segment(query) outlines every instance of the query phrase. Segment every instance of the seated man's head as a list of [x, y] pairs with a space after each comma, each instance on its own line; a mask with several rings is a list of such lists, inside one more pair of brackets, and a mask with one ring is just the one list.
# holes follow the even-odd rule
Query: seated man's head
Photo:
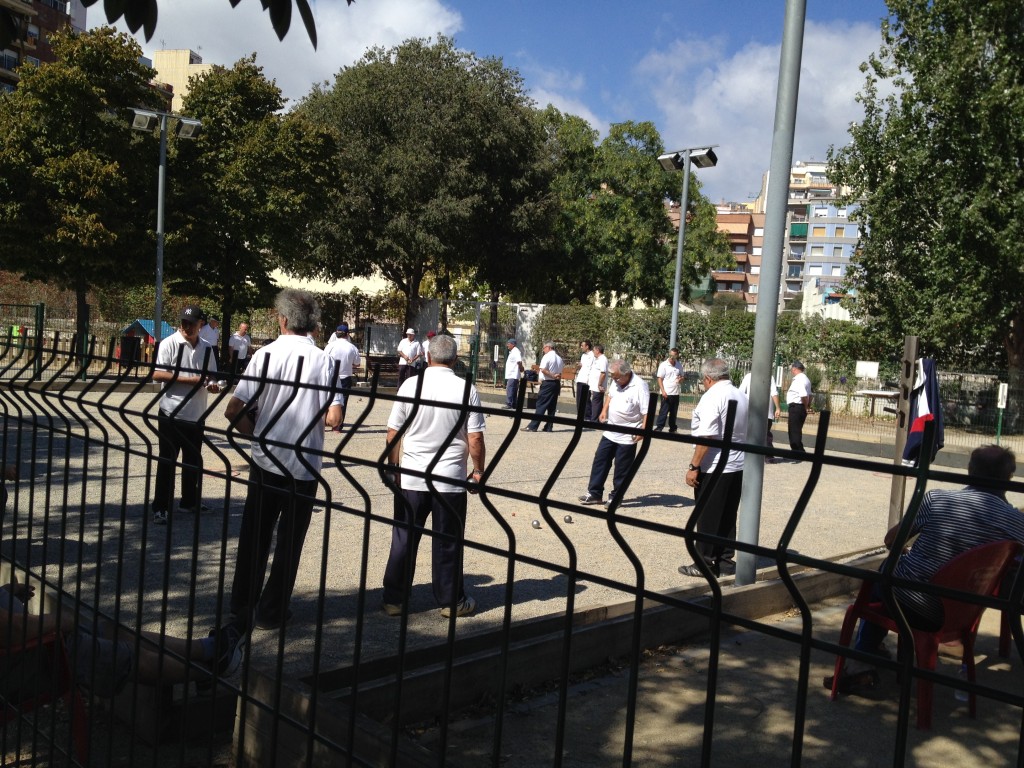
[[971, 478], [980, 478], [999, 481], [1005, 481], [1012, 478], [1016, 468], [1014, 452], [997, 445], [986, 445], [975, 449], [970, 456], [968, 467], [968, 473]]

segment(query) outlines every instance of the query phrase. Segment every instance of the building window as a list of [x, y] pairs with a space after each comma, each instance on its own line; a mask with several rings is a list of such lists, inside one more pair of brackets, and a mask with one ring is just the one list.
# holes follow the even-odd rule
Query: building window
[[742, 244], [734, 244], [732, 251], [735, 253], [741, 253], [746, 254], [746, 245]]
[[837, 218], [847, 218], [847, 207], [842, 207], [837, 210]]
[[801, 266], [797, 265], [798, 266], [790, 266], [789, 268], [787, 277], [790, 279], [796, 278], [800, 278], [802, 273]]
[[750, 274], [753, 275], [758, 275], [760, 272], [760, 265], [752, 265], [750, 270]]
[[827, 232], [827, 228], [821, 224], [816, 226], [812, 227], [812, 237], [826, 237]]
[[834, 264], [832, 267], [832, 273], [831, 271], [832, 276], [842, 276], [842, 265]]
[[19, 64], [19, 60], [18, 56], [14, 51], [8, 50], [3, 50], [0, 54], [0, 67], [9, 70], [13, 70], [17, 68]]
[[764, 233], [764, 231], [763, 227], [755, 227], [754, 232], [754, 237], [763, 237]]
[[15, 89], [15, 85], [5, 82], [0, 82], [0, 92], [5, 93], [13, 93]]
[[757, 256], [763, 255], [762, 254], [762, 247], [760, 246], [755, 246], [752, 250], [752, 255]]
[[835, 229], [835, 237], [841, 238], [846, 236], [845, 230], [845, 226], [841, 225], [837, 225]]
[[749, 292], [752, 294], [757, 294], [758, 292], [758, 286], [759, 285], [755, 284], [750, 286], [750, 288]]
[[39, 26], [30, 23], [27, 28], [26, 37], [26, 41], [33, 46], [37, 45], [39, 41]]
[[815, 257], [824, 258], [824, 245], [815, 245], [811, 247], [811, 256]]
[[40, 61], [37, 57], [25, 55], [24, 59], [24, 63], [39, 67]]
[[823, 268], [821, 264], [812, 264], [808, 266], [808, 276], [819, 276], [823, 274]]
[[63, 13], [67, 13], [67, 4], [66, 0], [41, 0], [42, 4]]
[[834, 246], [832, 252], [832, 258], [839, 259], [843, 258], [843, 246]]
[[814, 208], [814, 217], [819, 218], [823, 218], [827, 217], [829, 212], [828, 208], [823, 206], [819, 206]]

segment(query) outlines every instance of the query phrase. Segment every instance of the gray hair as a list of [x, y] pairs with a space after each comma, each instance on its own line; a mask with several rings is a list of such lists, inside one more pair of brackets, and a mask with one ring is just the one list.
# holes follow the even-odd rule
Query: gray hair
[[701, 367], [701, 375], [714, 381], [730, 380], [729, 366], [725, 361], [719, 358], [705, 360]]
[[555, 343], [552, 341], [547, 341], [543, 342], [542, 347], [551, 347], [553, 350], [555, 347]]
[[599, 343], [594, 345], [593, 350], [600, 352], [602, 355], [604, 352], [604, 346]]
[[279, 314], [287, 319], [287, 327], [291, 332], [301, 335], [311, 333], [319, 327], [321, 316], [320, 308], [312, 294], [302, 290], [286, 288], [279, 292], [275, 300], [275, 309]]
[[609, 374], [612, 374], [613, 371], [621, 375], [624, 375], [632, 373], [632, 369], [630, 364], [628, 361], [621, 359], [615, 359], [609, 363]]
[[449, 367], [453, 367], [457, 359], [457, 345], [455, 339], [450, 336], [442, 334], [437, 336], [431, 340], [428, 353], [429, 363], [444, 365]]

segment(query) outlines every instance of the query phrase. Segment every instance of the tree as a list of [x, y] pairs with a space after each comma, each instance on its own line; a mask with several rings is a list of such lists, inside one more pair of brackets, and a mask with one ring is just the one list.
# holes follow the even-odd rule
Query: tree
[[431, 273], [441, 284], [474, 270], [496, 290], [513, 270], [492, 263], [523, 253], [530, 219], [520, 206], [542, 194], [535, 183], [539, 133], [519, 75], [492, 58], [483, 59], [455, 49], [452, 39], [442, 37], [435, 43], [416, 38], [389, 50], [374, 47], [358, 63], [339, 72], [331, 89], [315, 88], [297, 111], [337, 135], [338, 151], [335, 178], [340, 191], [335, 206], [324, 208], [320, 231], [325, 235], [321, 249], [302, 267], [306, 276], [334, 278], [380, 273], [408, 297], [410, 318], [415, 315], [424, 279]]
[[[679, 177], [664, 172], [656, 158], [664, 151], [658, 132], [650, 122], [615, 124], [601, 143], [597, 143], [598, 134], [583, 119], [548, 108], [544, 113], [548, 128], [548, 154], [555, 168], [551, 188], [555, 203], [546, 286], [539, 287], [541, 300], [587, 302], [596, 294], [603, 303], [631, 298], [647, 302], [667, 301], [673, 296], [676, 232], [669, 219], [664, 202], [678, 189]], [[691, 176], [690, 211], [684, 255], [683, 287], [694, 284], [712, 268], [732, 265], [726, 241], [716, 228], [714, 207], [700, 194], [699, 182]]]
[[859, 98], [865, 109], [864, 120], [850, 128], [852, 143], [829, 153], [829, 178], [849, 190], [844, 200], [861, 205], [853, 215], [864, 224], [861, 244], [851, 279], [857, 290], [859, 312], [872, 317], [890, 338], [919, 335], [925, 349], [951, 363], [992, 362], [1003, 352], [1012, 370], [1019, 371], [1024, 360], [1024, 170], [1024, 25], [1019, 0], [976, 3], [966, 0], [888, 0], [891, 18], [882, 24], [882, 47], [862, 68], [867, 78]]
[[[155, 31], [158, 15], [158, 6], [156, 0], [120, 0], [116, 2], [105, 0], [104, 5], [108, 23], [112, 24], [123, 17], [128, 27], [133, 33], [143, 28], [147, 42], [151, 39]], [[261, 0], [264, 10], [269, 10], [272, 25], [279, 38], [283, 40], [290, 27], [293, 0], [267, 0]], [[25, 17], [21, 13], [5, 8], [0, 8], [0, 48], [7, 48], [12, 41], [22, 38], [20, 21]], [[297, 9], [314, 48], [318, 45], [315, 22], [307, 0], [294, 0]], [[80, 0], [86, 8], [96, 4], [99, 0]], [[229, 0], [232, 6], [236, 6], [241, 0]], [[354, 0], [346, 0], [350, 6]]]
[[153, 280], [152, 239], [144, 227], [153, 199], [157, 151], [129, 127], [128, 107], [156, 104], [159, 97], [148, 85], [155, 72], [140, 62], [141, 50], [132, 38], [105, 27], [84, 34], [60, 33], [51, 38], [57, 62], [36, 67], [22, 67], [19, 88], [0, 100], [0, 257], [0, 268], [16, 271], [27, 280], [53, 281], [76, 293], [78, 334], [83, 339], [87, 331], [87, 291], [115, 281], [136, 284]]
[[[176, 141], [171, 169], [177, 182], [169, 214], [175, 223], [168, 240], [168, 284], [174, 292], [199, 296], [219, 304], [225, 328], [232, 328], [232, 314], [268, 304], [276, 287], [270, 276], [275, 269], [293, 270], [296, 263], [307, 260], [313, 237], [309, 227], [321, 205], [331, 196], [328, 182], [334, 146], [330, 136], [297, 115], [278, 115], [284, 104], [280, 89], [264, 76], [253, 55], [237, 61], [232, 68], [215, 67], [192, 81], [182, 113], [200, 119], [204, 125], [197, 141]], [[228, 334], [221, 334], [225, 352]]]

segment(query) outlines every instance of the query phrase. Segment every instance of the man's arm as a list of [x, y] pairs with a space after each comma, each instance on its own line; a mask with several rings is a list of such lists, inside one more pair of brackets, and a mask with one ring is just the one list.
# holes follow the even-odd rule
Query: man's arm
[[[251, 436], [254, 430], [255, 422], [251, 415], [251, 411], [247, 409], [247, 403], [238, 398], [233, 396], [231, 397], [225, 410], [225, 417], [229, 422], [234, 424], [234, 428], [243, 435]], [[243, 414], [239, 420], [240, 413]]]
[[777, 420], [781, 416], [781, 412], [780, 399], [778, 394], [774, 394], [770, 397], [775, 406], [774, 415], [774, 419]]
[[690, 462], [691, 466], [698, 468], [696, 469], [688, 469], [685, 478], [686, 484], [692, 487], [696, 487], [698, 483], [699, 473], [699, 469], [709, 446], [703, 445], [696, 445]]
[[661, 396], [667, 399], [668, 396], [664, 386], [664, 376], [657, 376]]
[[340, 404], [332, 404], [329, 408], [326, 417], [326, 426], [332, 428], [332, 429], [340, 425], [342, 420], [343, 406]]
[[388, 451], [388, 462], [396, 466], [400, 463], [401, 453], [401, 446], [400, 442], [396, 440], [397, 430], [392, 428], [388, 428], [386, 439], [386, 444]]
[[474, 478], [478, 480], [485, 468], [486, 456], [486, 450], [483, 432], [468, 432], [468, 442], [469, 452], [473, 467], [472, 474]]

